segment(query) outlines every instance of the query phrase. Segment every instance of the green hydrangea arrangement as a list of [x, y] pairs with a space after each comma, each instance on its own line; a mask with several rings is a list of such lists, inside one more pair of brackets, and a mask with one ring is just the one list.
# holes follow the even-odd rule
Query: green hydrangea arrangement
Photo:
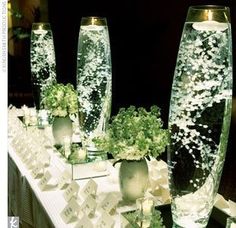
[[65, 85], [61, 83], [57, 83], [52, 85], [45, 88], [43, 92], [43, 97], [41, 103], [43, 104], [44, 108], [50, 111], [53, 116], [62, 117], [64, 117], [71, 114], [76, 114], [78, 111], [78, 106], [77, 93], [72, 84], [69, 83]]
[[121, 108], [116, 116], [112, 117], [110, 124], [109, 124], [107, 132], [104, 136], [94, 139], [95, 144], [99, 148], [112, 153], [113, 157], [118, 159], [125, 160], [139, 160], [145, 157], [151, 156], [157, 158], [160, 154], [164, 152], [167, 145], [169, 141], [169, 134], [167, 129], [163, 129], [163, 123], [160, 117], [160, 109], [156, 106], [152, 106], [148, 112], [145, 108], [135, 108], [133, 105], [128, 108]]

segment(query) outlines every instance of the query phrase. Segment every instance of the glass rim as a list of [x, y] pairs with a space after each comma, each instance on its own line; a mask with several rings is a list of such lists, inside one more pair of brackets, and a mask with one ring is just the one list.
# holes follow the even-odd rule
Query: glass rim
[[189, 6], [189, 9], [196, 10], [205, 10], [203, 9], [209, 10], [207, 9], [216, 10], [229, 10], [229, 7], [228, 6], [220, 5], [212, 5], [208, 4], [210, 5], [195, 5]]
[[186, 22], [192, 22], [211, 21], [215, 21], [223, 23], [230, 23], [230, 9], [228, 6], [218, 5], [191, 5], [193, 6], [189, 6], [186, 19]]
[[32, 25], [32, 30], [40, 30], [38, 29], [43, 30], [47, 30], [51, 29], [51, 26], [49, 22], [33, 22]]
[[107, 25], [107, 21], [106, 17], [100, 16], [83, 16], [81, 19], [81, 25], [92, 25], [105, 26]]

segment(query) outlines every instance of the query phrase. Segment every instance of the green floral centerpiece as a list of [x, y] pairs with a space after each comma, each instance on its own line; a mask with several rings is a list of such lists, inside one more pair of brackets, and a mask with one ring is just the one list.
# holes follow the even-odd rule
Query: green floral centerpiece
[[45, 109], [49, 110], [53, 116], [65, 117], [66, 116], [71, 114], [75, 114], [78, 112], [78, 108], [77, 93], [72, 84], [69, 83], [65, 85], [61, 83], [57, 83], [52, 85], [45, 88], [43, 92], [43, 96], [42, 103]]
[[152, 106], [149, 111], [143, 108], [135, 108], [133, 105], [128, 108], [121, 108], [116, 116], [112, 117], [111, 121], [108, 127], [107, 132], [104, 136], [95, 139], [94, 142], [98, 148], [110, 152], [114, 158], [121, 162], [119, 178], [120, 180], [120, 187], [123, 198], [126, 201], [134, 201], [138, 198], [143, 197], [147, 188], [148, 182], [148, 166], [145, 158], [150, 156], [156, 158], [164, 152], [169, 140], [169, 134], [167, 129], [163, 129], [163, 123], [160, 117], [160, 109], [156, 106]]
[[65, 149], [67, 146], [66, 145], [71, 143], [72, 136], [73, 132], [72, 127], [72, 122], [69, 115], [77, 114], [78, 108], [77, 93], [72, 84], [69, 83], [66, 85], [59, 83], [47, 87], [44, 89], [43, 94], [42, 104], [44, 108], [48, 110], [54, 118], [53, 119], [52, 130], [56, 145], [64, 145]]
[[108, 127], [107, 133], [105, 136], [95, 139], [95, 142], [99, 148], [101, 148], [112, 153], [115, 158], [123, 160], [139, 160], [145, 157], [151, 156], [156, 158], [162, 153], [164, 152], [169, 140], [168, 130], [163, 129], [163, 123], [160, 117], [160, 109], [156, 106], [152, 106], [149, 111], [143, 108], [135, 108], [133, 105], [128, 108], [121, 108], [119, 112], [116, 116], [112, 117], [111, 122]]

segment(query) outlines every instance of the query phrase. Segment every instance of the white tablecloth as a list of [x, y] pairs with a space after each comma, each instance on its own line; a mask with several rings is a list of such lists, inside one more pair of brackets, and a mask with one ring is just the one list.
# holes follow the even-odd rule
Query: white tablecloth
[[[40, 179], [36, 179], [32, 177], [31, 172], [22, 161], [22, 160], [13, 145], [12, 141], [14, 136], [9, 137], [9, 145], [8, 149], [9, 157], [9, 215], [19, 216], [21, 222], [25, 227], [48, 228], [52, 227], [61, 228], [74, 228], [77, 222], [77, 221], [66, 224], [65, 223], [60, 215], [63, 209], [66, 207], [67, 203], [63, 196], [64, 190], [57, 187], [49, 190], [42, 191], [38, 186]], [[114, 193], [117, 197], [121, 197], [118, 180], [118, 169], [116, 169], [110, 165], [108, 165], [108, 174], [110, 175], [93, 179], [98, 184], [96, 201], [99, 203], [105, 198], [107, 193]], [[54, 178], [58, 178], [64, 170], [71, 170], [71, 165], [66, 163], [60, 155], [47, 145], [38, 145], [50, 155], [50, 163], [46, 170], [49, 170]], [[23, 134], [29, 132], [31, 129], [25, 130], [23, 124], [17, 117], [18, 113], [13, 109], [9, 116], [10, 126], [11, 131], [16, 125], [20, 133], [12, 131], [21, 138]], [[118, 205], [116, 212], [112, 217], [115, 221], [115, 225], [114, 228], [118, 228], [122, 227], [120, 213], [124, 211], [134, 210], [137, 206], [133, 205]], [[76, 180], [81, 190], [90, 179], [84, 179], [82, 180]], [[35, 131], [32, 131], [32, 134], [37, 133], [37, 137], [44, 137], [41, 130], [40, 130], [35, 127]], [[28, 137], [31, 137], [40, 143], [46, 141], [35, 138], [30, 133]], [[163, 189], [159, 188], [157, 192], [161, 193]], [[93, 223], [96, 223], [97, 218], [95, 216]], [[159, 204], [162, 204], [160, 196], [159, 198]], [[169, 196], [165, 195], [165, 201]], [[154, 175], [153, 178], [159, 178]]]

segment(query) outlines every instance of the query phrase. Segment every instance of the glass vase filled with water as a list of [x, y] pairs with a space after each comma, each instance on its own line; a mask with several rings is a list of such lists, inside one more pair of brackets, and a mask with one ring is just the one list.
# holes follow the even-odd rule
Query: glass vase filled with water
[[105, 133], [107, 123], [110, 117], [111, 105], [112, 74], [111, 63], [111, 55], [108, 28], [106, 18], [98, 17], [82, 17], [79, 35], [77, 58], [77, 86], [79, 109], [79, 122], [82, 144], [87, 151], [87, 156], [89, 160], [103, 159], [104, 151], [98, 151], [93, 144], [93, 139]]
[[55, 53], [54, 48], [53, 37], [51, 27], [49, 23], [40, 22], [38, 23], [32, 23], [31, 38], [30, 54], [31, 70], [31, 80], [34, 100], [37, 111], [38, 110], [43, 107], [40, 107], [41, 97], [43, 93], [44, 88], [53, 84], [56, 83], [56, 70]]
[[193, 6], [189, 8], [181, 39], [176, 65], [172, 88], [169, 117], [169, 128], [171, 132], [171, 141], [168, 151], [169, 179], [172, 202], [172, 214], [174, 227], [206, 227], [214, 202], [218, 189], [226, 153], [231, 116], [232, 88], [232, 46], [229, 8], [222, 6]]

